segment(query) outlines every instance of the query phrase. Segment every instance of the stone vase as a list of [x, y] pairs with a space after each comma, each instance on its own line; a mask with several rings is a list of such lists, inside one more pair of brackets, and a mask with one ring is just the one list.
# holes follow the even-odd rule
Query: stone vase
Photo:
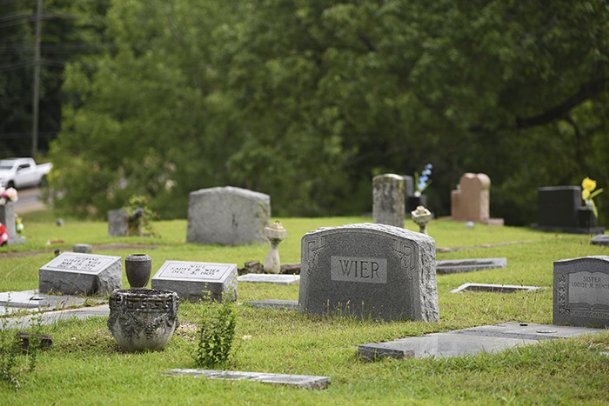
[[151, 272], [151, 266], [152, 262], [151, 257], [146, 254], [130, 254], [125, 259], [125, 267], [126, 275], [131, 288], [143, 288], [147, 285]]
[[179, 324], [178, 319], [178, 314], [179, 299], [177, 293], [171, 291], [148, 289], [120, 289], [113, 292], [110, 296], [109, 301], [110, 313], [107, 325], [120, 348], [125, 352], [160, 351], [165, 347]]

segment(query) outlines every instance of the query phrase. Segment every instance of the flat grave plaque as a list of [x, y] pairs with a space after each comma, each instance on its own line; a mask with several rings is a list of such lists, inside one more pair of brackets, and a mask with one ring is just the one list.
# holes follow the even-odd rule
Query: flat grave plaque
[[520, 291], [525, 291], [529, 292], [538, 290], [543, 288], [536, 286], [512, 285], [491, 284], [473, 283], [466, 283], [459, 286], [458, 288], [451, 290], [451, 293], [458, 293], [467, 291], [480, 292], [512, 293]]
[[239, 282], [266, 283], [276, 284], [283, 285], [287, 285], [298, 284], [300, 280], [300, 275], [292, 275], [270, 274], [247, 274], [238, 277]]
[[489, 269], [499, 269], [507, 267], [507, 259], [503, 257], [501, 258], [491, 258], [469, 259], [439, 260], [436, 264], [436, 274], [448, 274], [473, 271]]
[[0, 306], [29, 309], [48, 308], [56, 309], [68, 307], [68, 306], [83, 305], [87, 299], [80, 296], [56, 295], [39, 294], [37, 290], [29, 290], [27, 291], [5, 292], [0, 293]]
[[221, 301], [226, 293], [230, 292], [233, 296], [230, 300], [236, 300], [237, 290], [237, 268], [236, 264], [198, 262], [178, 261], [171, 260], [165, 262], [152, 278], [151, 285], [153, 289], [159, 289], [175, 291], [181, 299], [194, 301], [199, 300], [207, 296], [211, 299]]
[[294, 375], [269, 373], [231, 371], [192, 369], [173, 369], [166, 372], [165, 375], [174, 376], [182, 375], [203, 376], [212, 379], [241, 380], [247, 380], [279, 385], [283, 385], [294, 386], [309, 389], [326, 389], [330, 382], [330, 378], [322, 376]]
[[39, 270], [39, 293], [61, 293], [70, 295], [109, 294], [115, 289], [122, 289], [122, 264], [121, 257], [68, 252], [64, 252], [43, 266]]
[[592, 238], [590, 243], [593, 245], [609, 246], [609, 235], [604, 234], [601, 234], [597, 235]]
[[246, 302], [246, 304], [256, 308], [266, 308], [281, 309], [298, 310], [298, 301], [291, 300], [273, 299], [267, 299], [265, 300], [258, 300]]

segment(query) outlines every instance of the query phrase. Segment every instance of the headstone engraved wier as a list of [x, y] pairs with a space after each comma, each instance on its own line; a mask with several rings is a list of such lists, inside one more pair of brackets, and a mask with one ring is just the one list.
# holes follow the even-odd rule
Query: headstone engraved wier
[[435, 241], [428, 236], [391, 226], [378, 224], [356, 224], [340, 227], [320, 229], [303, 235], [301, 250], [301, 276], [299, 298], [300, 311], [318, 314], [345, 314], [363, 318], [391, 320], [414, 320], [437, 321], [439, 317], [435, 273]]

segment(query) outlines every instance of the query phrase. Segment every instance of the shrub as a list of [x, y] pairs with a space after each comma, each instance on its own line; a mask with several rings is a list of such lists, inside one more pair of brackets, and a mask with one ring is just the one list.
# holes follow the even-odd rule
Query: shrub
[[236, 316], [233, 303], [229, 300], [225, 299], [222, 303], [210, 302], [204, 305], [200, 324], [197, 332], [198, 342], [197, 350], [195, 356], [195, 362], [198, 367], [213, 367], [225, 365], [229, 358], [235, 332], [236, 320]]

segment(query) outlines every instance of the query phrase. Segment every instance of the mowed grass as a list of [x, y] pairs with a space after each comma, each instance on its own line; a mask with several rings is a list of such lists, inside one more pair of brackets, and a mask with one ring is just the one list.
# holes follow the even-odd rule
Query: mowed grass
[[[552, 323], [552, 264], [554, 260], [591, 255], [609, 255], [609, 249], [590, 245], [589, 236], [543, 233], [521, 228], [478, 226], [468, 230], [463, 223], [441, 220], [430, 224], [429, 231], [439, 247], [461, 249], [436, 255], [438, 259], [508, 257], [507, 269], [437, 276], [441, 322], [437, 323], [360, 321], [351, 318], [315, 317], [288, 310], [254, 309], [243, 303], [255, 299], [298, 299], [298, 287], [241, 283], [238, 288], [237, 327], [233, 358], [228, 368], [236, 370], [329, 376], [333, 382], [326, 391], [312, 391], [248, 382], [209, 380], [203, 378], [162, 376], [170, 368], [194, 368], [195, 332], [202, 304], [181, 303], [179, 313], [181, 325], [164, 352], [133, 354], [121, 354], [108, 330], [105, 317], [82, 321], [66, 320], [44, 329], [54, 337], [54, 347], [40, 356], [37, 369], [28, 376], [18, 392], [0, 383], [0, 404], [143, 404], [153, 402], [180, 404], [472, 404], [606, 404], [609, 400], [609, 357], [600, 354], [609, 350], [609, 333], [569, 340], [551, 341], [498, 353], [445, 359], [386, 360], [370, 363], [357, 359], [357, 345], [480, 325], [510, 321]], [[16, 291], [37, 288], [38, 268], [52, 258], [54, 248], [66, 250], [78, 242], [94, 244], [96, 253], [123, 256], [135, 252], [147, 252], [153, 259], [153, 271], [168, 259], [242, 264], [250, 260], [263, 260], [268, 250], [264, 245], [233, 247], [185, 244], [186, 220], [155, 222], [160, 238], [109, 238], [106, 223], [65, 220], [65, 227], [57, 227], [48, 213], [25, 216], [27, 244], [0, 249], [0, 291]], [[282, 263], [300, 262], [300, 240], [303, 234], [322, 226], [333, 226], [361, 222], [371, 222], [369, 218], [289, 218], [281, 220], [290, 235], [280, 246]], [[449, 293], [453, 289], [466, 282], [492, 283], [543, 286], [544, 290], [528, 293]], [[417, 227], [407, 220], [407, 227], [413, 231]], [[121, 249], [116, 243], [129, 244], [128, 248]], [[48, 246], [48, 240], [64, 240]]]

